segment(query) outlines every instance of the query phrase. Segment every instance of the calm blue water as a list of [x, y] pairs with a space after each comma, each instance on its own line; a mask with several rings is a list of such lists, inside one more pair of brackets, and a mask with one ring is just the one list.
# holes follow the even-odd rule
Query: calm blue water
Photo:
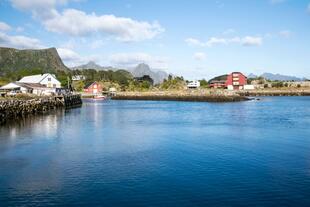
[[92, 206], [96, 205], [109, 206], [310, 206], [310, 97], [266, 97], [259, 101], [236, 103], [211, 103], [124, 101], [85, 101], [83, 107], [65, 112], [60, 111], [49, 115], [33, 117], [21, 122], [0, 127], [0, 206]]

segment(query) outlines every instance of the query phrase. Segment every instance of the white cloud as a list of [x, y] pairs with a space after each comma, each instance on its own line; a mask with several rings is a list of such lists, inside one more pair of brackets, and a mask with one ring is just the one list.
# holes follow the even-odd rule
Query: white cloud
[[138, 64], [143, 63], [150, 65], [150, 67], [160, 69], [164, 69], [168, 68], [168, 62], [167, 58], [155, 56], [152, 56], [146, 53], [117, 53], [119, 54], [114, 54], [109, 57], [111, 64], [115, 65], [116, 66], [125, 67], [127, 68], [134, 67]]
[[126, 42], [135, 41], [139, 41], [151, 39], [163, 32], [164, 32], [164, 28], [159, 23], [155, 21], [151, 23], [144, 21], [139, 21], [129, 18], [119, 17], [112, 15], [98, 15], [94, 13], [90, 13], [88, 14], [80, 10], [72, 9], [66, 9], [61, 13], [57, 11], [57, 6], [62, 6], [66, 4], [70, 1], [78, 1], [76, 0], [24, 0], [10, 0], [14, 8], [25, 11], [30, 11], [34, 18], [42, 22], [42, 23], [48, 31], [75, 36], [89, 36], [95, 34], [105, 34], [113, 36], [118, 40]]
[[258, 46], [262, 44], [263, 40], [261, 37], [249, 36], [245, 36], [247, 37], [239, 37], [225, 38], [211, 37], [208, 41], [204, 42], [194, 38], [187, 38], [185, 41], [188, 45], [193, 46], [207, 47], [211, 47], [215, 45], [224, 45], [232, 43], [236, 43], [240, 44], [244, 46]]
[[68, 48], [57, 48], [58, 53], [61, 58], [65, 64], [66, 66], [71, 67], [76, 66], [87, 63], [87, 62], [91, 61], [95, 61], [95, 62], [99, 61], [100, 58], [99, 57], [94, 55], [84, 56], [79, 55], [78, 53]]
[[7, 24], [4, 22], [0, 22], [0, 31], [7, 31], [11, 29], [11, 27]]
[[206, 45], [210, 47], [214, 45], [225, 44], [227, 43], [227, 39], [223, 38], [211, 37], [206, 43]]
[[164, 31], [160, 24], [156, 22], [151, 23], [142, 21], [137, 21], [130, 18], [118, 17], [111, 15], [106, 15], [98, 16], [94, 13], [88, 14], [82, 11], [73, 9], [66, 9], [62, 14], [58, 14], [53, 18], [47, 20], [43, 22], [46, 29], [50, 31], [63, 34], [67, 34], [75, 36], [85, 36], [90, 35], [94, 33], [99, 33], [113, 35], [120, 41], [139, 41], [147, 39], [151, 39]]
[[193, 58], [199, 61], [205, 60], [206, 58], [206, 54], [202, 52], [196, 52], [193, 57], [195, 57]]
[[13, 7], [23, 11], [29, 11], [32, 13], [33, 17], [40, 19], [44, 19], [53, 17], [57, 12], [55, 9], [55, 7], [60, 5], [64, 5], [70, 0], [10, 0], [12, 4]]
[[57, 50], [59, 54], [63, 61], [70, 62], [80, 61], [82, 59], [80, 55], [79, 55], [75, 52], [72, 50], [65, 48], [57, 48]]
[[292, 32], [288, 30], [282, 30], [284, 31], [280, 31], [279, 34], [280, 36], [286, 38], [290, 38], [292, 34]]
[[262, 43], [262, 38], [260, 37], [247, 36], [243, 38], [241, 42], [242, 42], [242, 45], [247, 46], [260, 46]]
[[204, 47], [205, 45], [206, 44], [197, 39], [193, 38], [188, 38], [186, 39], [185, 40], [185, 41], [188, 45], [193, 46], [199, 46]]
[[206, 47], [210, 47], [214, 45], [222, 44], [226, 44], [227, 42], [227, 40], [223, 38], [211, 37], [207, 42], [203, 42], [197, 39], [193, 38], [188, 38], [184, 41], [186, 41], [188, 45], [195, 46]]
[[4, 33], [0, 32], [0, 46], [8, 47], [12, 47], [20, 49], [36, 49], [43, 48], [45, 47], [41, 44], [40, 40], [34, 38], [30, 38], [25, 36], [11, 36]]

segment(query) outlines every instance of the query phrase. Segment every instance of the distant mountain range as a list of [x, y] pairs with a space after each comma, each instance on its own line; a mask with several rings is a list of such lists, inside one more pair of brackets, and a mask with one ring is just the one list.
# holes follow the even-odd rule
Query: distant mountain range
[[[126, 70], [130, 72], [131, 72], [134, 77], [141, 77], [145, 75], [149, 75], [153, 80], [155, 84], [160, 83], [166, 78], [168, 77], [168, 74], [166, 72], [159, 70], [155, 70], [150, 68], [149, 65], [145, 64], [146, 63], [142, 63], [133, 68], [127, 69]], [[75, 70], [78, 69], [86, 69], [105, 70], [110, 70], [114, 71], [119, 70], [119, 68], [111, 67], [107, 67], [101, 66], [92, 61], [91, 61], [86, 64], [70, 68]]]
[[148, 64], [142, 63], [133, 68], [128, 70], [133, 74], [134, 77], [141, 77], [145, 75], [149, 75], [154, 81], [155, 84], [160, 83], [169, 76], [168, 75], [166, 72], [159, 70], [151, 70], [151, 69]]
[[300, 78], [295, 76], [291, 76], [279, 74], [268, 73], [264, 73], [260, 75], [259, 76], [252, 73], [248, 75], [248, 78], [253, 78], [262, 77], [268, 80], [274, 81], [278, 80], [279, 81], [301, 81], [307, 79], [305, 78]]
[[111, 66], [107, 67], [101, 66], [97, 64], [93, 61], [90, 61], [86, 64], [77, 66], [70, 68], [74, 70], [81, 69], [79, 70], [88, 69], [103, 70], [110, 70], [115, 71], [120, 69], [112, 67]]
[[64, 64], [61, 59], [56, 49], [55, 48], [41, 49], [35, 49], [21, 50], [10, 48], [0, 47], [0, 75], [9, 72], [15, 72], [20, 70], [29, 69], [41, 69], [45, 72], [63, 71], [67, 71], [68, 69]]

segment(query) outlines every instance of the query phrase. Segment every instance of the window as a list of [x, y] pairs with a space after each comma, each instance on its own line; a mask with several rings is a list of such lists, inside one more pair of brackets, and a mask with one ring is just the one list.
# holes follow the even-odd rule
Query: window
[[48, 78], [48, 81], [51, 81], [51, 78]]
[[53, 84], [53, 88], [56, 88], [56, 84]]
[[233, 77], [239, 77], [239, 74], [237, 73], [233, 73]]

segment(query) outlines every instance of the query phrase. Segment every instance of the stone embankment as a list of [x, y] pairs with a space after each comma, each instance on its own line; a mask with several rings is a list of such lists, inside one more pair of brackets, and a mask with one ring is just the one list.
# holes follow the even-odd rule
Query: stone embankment
[[80, 106], [82, 103], [81, 97], [78, 95], [65, 95], [67, 96], [48, 97], [36, 98], [28, 100], [14, 99], [0, 99], [0, 124], [4, 124], [11, 119], [15, 119], [35, 114], [45, 113], [51, 110], [54, 110], [58, 108], [70, 108], [76, 106]]
[[110, 99], [117, 100], [149, 100], [170, 101], [185, 101], [208, 102], [233, 102], [244, 101], [249, 100], [249, 98], [242, 96], [239, 95], [233, 92], [227, 91], [192, 91], [188, 90], [190, 91], [170, 91], [142, 92], [124, 92], [116, 93], [118, 94]]
[[274, 90], [268, 89], [264, 89], [260, 90], [256, 90], [242, 91], [238, 91], [237, 94], [239, 94], [241, 96], [310, 96], [310, 89], [298, 89], [290, 90], [272, 89]]

